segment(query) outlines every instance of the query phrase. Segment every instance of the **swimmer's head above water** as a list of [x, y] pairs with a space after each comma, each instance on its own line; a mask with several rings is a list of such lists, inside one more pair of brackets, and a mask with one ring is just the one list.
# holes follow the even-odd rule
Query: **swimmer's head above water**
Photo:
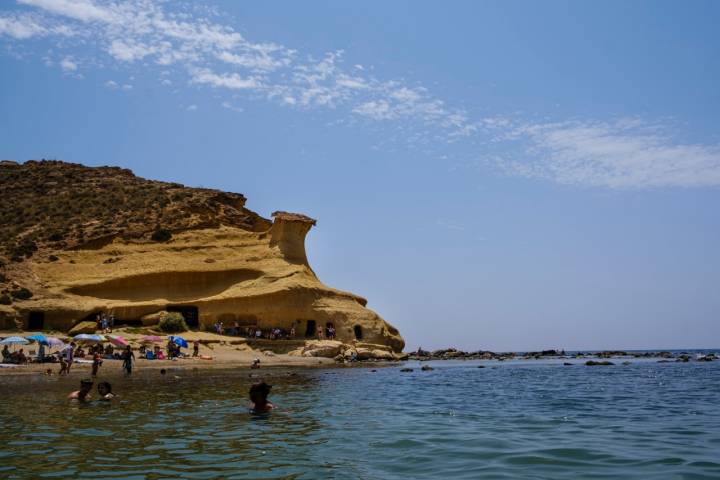
[[260, 382], [252, 385], [249, 391], [249, 397], [252, 403], [251, 408], [252, 412], [266, 412], [272, 410], [275, 406], [266, 399], [271, 391], [272, 386], [264, 382]]

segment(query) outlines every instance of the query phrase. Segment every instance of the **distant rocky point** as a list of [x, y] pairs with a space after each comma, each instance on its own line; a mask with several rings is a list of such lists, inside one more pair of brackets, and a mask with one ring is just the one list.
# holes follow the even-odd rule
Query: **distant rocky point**
[[241, 328], [296, 330], [296, 337], [316, 337], [317, 331], [332, 325], [340, 342], [361, 342], [398, 353], [405, 345], [398, 331], [366, 306], [365, 298], [323, 285], [308, 264], [303, 240], [317, 221], [302, 214], [278, 211], [269, 220], [246, 208], [244, 195], [139, 178], [129, 170], [116, 167], [91, 167], [58, 161], [29, 161], [22, 163], [2, 160], [0, 167], [0, 328], [51, 329], [68, 330], [101, 312], [112, 313], [120, 324], [151, 325], [166, 311], [181, 312], [191, 328], [210, 329], [217, 322]]

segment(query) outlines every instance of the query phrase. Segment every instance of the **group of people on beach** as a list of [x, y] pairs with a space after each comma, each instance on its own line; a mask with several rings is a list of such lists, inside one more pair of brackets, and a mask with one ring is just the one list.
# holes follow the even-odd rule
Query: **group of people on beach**
[[101, 330], [102, 334], [108, 333], [112, 333], [114, 327], [115, 321], [115, 317], [113, 313], [107, 314], [105, 312], [101, 312], [97, 314], [96, 319], [97, 329]]
[[[251, 339], [284, 340], [291, 340], [296, 338], [296, 327], [294, 323], [289, 330], [275, 327], [265, 330], [251, 326], [246, 327], [244, 332], [247, 338]], [[213, 326], [215, 333], [222, 335], [239, 336], [243, 333], [242, 328], [237, 321], [231, 326], [225, 326], [222, 321], [218, 321]], [[317, 327], [316, 337], [321, 340], [325, 339], [334, 340], [336, 336], [336, 330], [332, 324], [328, 324], [325, 328]]]
[[29, 362], [29, 359], [22, 348], [18, 351], [14, 352], [10, 352], [7, 343], [2, 350], [2, 363], [17, 364], [24, 364]]
[[[57, 353], [60, 366], [59, 375], [68, 375], [76, 358], [80, 358], [77, 354], [82, 349], [75, 342], [71, 342]], [[92, 377], [96, 376], [105, 356], [105, 350], [101, 344], [90, 347], [90, 355], [92, 355]], [[135, 358], [132, 348], [128, 345], [120, 354], [113, 354], [119, 357], [112, 356], [111, 358], [116, 358], [122, 360], [122, 368], [128, 375], [132, 373], [132, 369]], [[52, 369], [48, 369], [46, 373], [50, 373]], [[86, 355], [83, 351], [83, 357]]]

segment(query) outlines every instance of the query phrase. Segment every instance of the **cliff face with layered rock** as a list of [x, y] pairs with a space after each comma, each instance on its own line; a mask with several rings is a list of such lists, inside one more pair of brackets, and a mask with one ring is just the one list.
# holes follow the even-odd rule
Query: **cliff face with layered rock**
[[335, 327], [338, 341], [383, 345], [398, 353], [405, 345], [398, 331], [369, 308], [362, 297], [323, 285], [309, 266], [305, 250], [305, 237], [317, 221], [303, 215], [279, 211], [269, 220], [245, 208], [243, 195], [140, 179], [127, 170], [110, 167], [93, 168], [56, 161], [31, 161], [21, 164], [5, 161], [0, 162], [0, 221], [0, 329], [17, 325], [27, 329], [49, 328], [67, 330], [102, 311], [114, 314], [119, 323], [137, 324], [157, 318], [159, 311], [179, 311], [193, 328], [210, 329], [215, 322], [263, 329], [295, 327], [297, 337], [314, 336], [318, 328]]

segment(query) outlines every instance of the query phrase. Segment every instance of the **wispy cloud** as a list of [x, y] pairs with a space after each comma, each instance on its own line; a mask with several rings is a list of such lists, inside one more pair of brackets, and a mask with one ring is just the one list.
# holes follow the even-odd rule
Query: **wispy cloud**
[[528, 177], [549, 179], [560, 183], [622, 188], [677, 186], [688, 187], [720, 185], [720, 146], [684, 143], [675, 139], [668, 125], [652, 123], [638, 119], [622, 119], [611, 122], [581, 121], [523, 124], [502, 123], [498, 130], [522, 146], [519, 153], [501, 160], [498, 165], [507, 172]]
[[[60, 38], [51, 48], [36, 43], [47, 66], [58, 66], [66, 73], [80, 78], [83, 68], [113, 65], [128, 69], [136, 67], [159, 69], [159, 84], [175, 89], [184, 84], [228, 92], [218, 100], [224, 108], [242, 111], [237, 98], [265, 99], [275, 104], [296, 109], [328, 109], [353, 120], [396, 127], [393, 135], [403, 135], [408, 143], [427, 145], [434, 142], [437, 151], [462, 140], [471, 140], [479, 157], [492, 158], [500, 169], [510, 174], [545, 179], [561, 183], [622, 188], [665, 186], [720, 186], [720, 145], [682, 142], [670, 133], [669, 127], [642, 120], [533, 122], [521, 121], [505, 115], [474, 119], [463, 108], [453, 107], [419, 84], [377, 77], [372, 66], [345, 63], [343, 50], [314, 56], [274, 42], [251, 42], [209, 9], [201, 15], [189, 5], [142, 0], [124, 2], [92, 0], [17, 0], [22, 7], [0, 13], [0, 39], [13, 42]], [[130, 90], [132, 85], [108, 81], [105, 86], [114, 90]], [[485, 149], [502, 144], [503, 155], [489, 155]]]

